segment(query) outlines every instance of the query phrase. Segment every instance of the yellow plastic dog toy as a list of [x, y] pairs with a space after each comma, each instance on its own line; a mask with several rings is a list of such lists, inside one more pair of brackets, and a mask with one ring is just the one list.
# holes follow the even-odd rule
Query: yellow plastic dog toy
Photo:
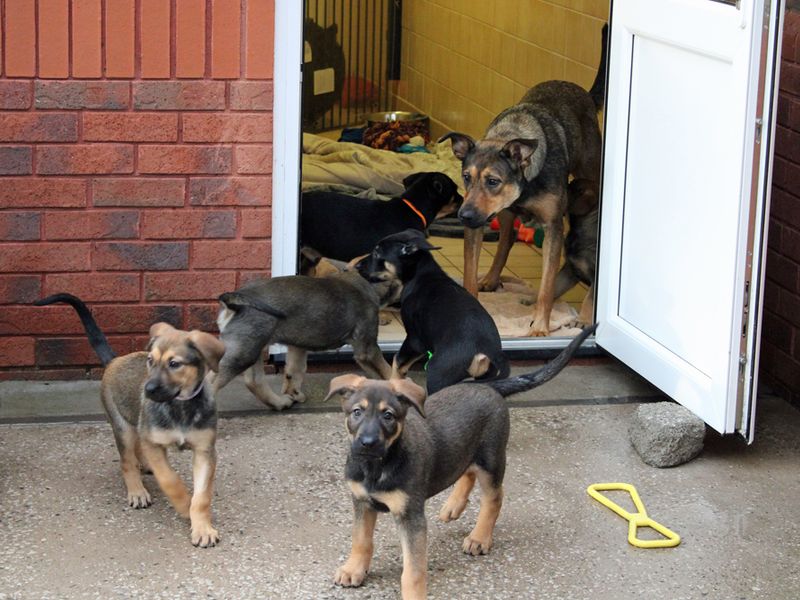
[[[587, 492], [590, 496], [616, 513], [629, 521], [628, 541], [631, 545], [642, 548], [657, 548], [674, 547], [680, 544], [680, 536], [661, 524], [648, 517], [644, 506], [634, 486], [626, 483], [601, 483], [591, 485], [587, 488]], [[630, 513], [599, 492], [599, 491], [620, 490], [628, 492], [638, 512]], [[649, 527], [663, 535], [665, 539], [649, 540], [642, 540], [637, 537], [637, 530], [641, 527]]]

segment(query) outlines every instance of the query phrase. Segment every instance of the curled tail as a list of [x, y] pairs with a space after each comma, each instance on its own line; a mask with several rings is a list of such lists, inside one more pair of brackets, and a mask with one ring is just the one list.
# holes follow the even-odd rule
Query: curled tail
[[586, 338], [596, 330], [597, 323], [583, 330], [581, 334], [575, 337], [570, 343], [557, 357], [535, 372], [501, 380], [487, 382], [486, 384], [494, 389], [504, 397], [532, 389], [554, 378], [566, 365]]
[[91, 345], [94, 350], [105, 367], [117, 356], [109, 344], [106, 337], [99, 327], [94, 319], [92, 314], [84, 302], [75, 296], [65, 293], [58, 293], [37, 301], [33, 303], [38, 306], [42, 306], [57, 303], [65, 303], [71, 305], [77, 313], [83, 325]]
[[242, 307], [250, 307], [275, 317], [280, 318], [286, 318], [286, 313], [255, 297], [237, 292], [226, 292], [219, 296], [218, 300], [234, 312], [238, 312]]
[[604, 103], [607, 73], [607, 57], [608, 35], [608, 25], [606, 22], [602, 29], [601, 55], [596, 76], [592, 86], [588, 92], [593, 101], [598, 111], [603, 107]]

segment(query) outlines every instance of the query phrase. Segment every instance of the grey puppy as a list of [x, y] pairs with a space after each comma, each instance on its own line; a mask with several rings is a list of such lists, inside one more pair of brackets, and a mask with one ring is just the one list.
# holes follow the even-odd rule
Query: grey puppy
[[[265, 404], [279, 410], [305, 400], [301, 387], [306, 370], [308, 352], [334, 349], [348, 343], [353, 347], [355, 361], [371, 376], [387, 379], [391, 376], [391, 367], [384, 358], [377, 344], [379, 310], [385, 299], [395, 296], [398, 282], [369, 283], [355, 271], [348, 270], [325, 277], [287, 276], [249, 282], [236, 291], [222, 294], [219, 298], [222, 305], [217, 321], [226, 350], [214, 382], [215, 390], [219, 390], [240, 373], [245, 372], [245, 382], [249, 390]], [[275, 393], [263, 377], [263, 354], [270, 344], [286, 344], [287, 357], [281, 395]]]
[[583, 331], [554, 359], [536, 372], [507, 379], [488, 382], [459, 384], [445, 388], [425, 399], [425, 391], [409, 379], [395, 379], [387, 382], [371, 381], [351, 373], [331, 380], [328, 398], [340, 393], [351, 443], [344, 474], [352, 493], [355, 519], [352, 531], [352, 549], [348, 560], [335, 572], [335, 584], [350, 587], [360, 586], [365, 578], [373, 555], [373, 535], [378, 512], [390, 512], [398, 524], [403, 554], [402, 598], [425, 598], [427, 583], [427, 558], [425, 501], [455, 483], [455, 487], [439, 513], [440, 520], [447, 522], [461, 517], [476, 479], [481, 487], [480, 510], [475, 528], [464, 540], [462, 548], [465, 553], [476, 555], [489, 553], [493, 543], [493, 531], [503, 501], [503, 482], [510, 425], [506, 397], [541, 385], [556, 376], [568, 362], [584, 340], [595, 330], [594, 326]]

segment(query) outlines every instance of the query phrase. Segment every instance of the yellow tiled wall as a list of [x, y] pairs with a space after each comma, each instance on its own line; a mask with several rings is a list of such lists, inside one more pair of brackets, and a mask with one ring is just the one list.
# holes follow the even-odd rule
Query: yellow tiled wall
[[517, 102], [532, 85], [550, 79], [562, 79], [576, 82], [588, 89], [594, 80], [600, 55], [601, 29], [609, 14], [609, 0], [403, 0], [402, 58], [402, 80], [398, 86], [397, 108], [408, 108], [430, 115], [433, 135], [455, 130], [479, 137], [496, 114]]

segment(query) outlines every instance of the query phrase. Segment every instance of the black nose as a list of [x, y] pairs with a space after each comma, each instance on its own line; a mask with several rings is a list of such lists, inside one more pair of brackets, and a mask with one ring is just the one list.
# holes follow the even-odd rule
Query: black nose
[[153, 394], [158, 390], [160, 386], [157, 381], [149, 380], [145, 385], [145, 392], [148, 394]]
[[471, 228], [475, 228], [480, 227], [485, 224], [486, 220], [485, 216], [479, 213], [474, 207], [468, 206], [463, 206], [459, 209], [458, 214], [459, 218], [464, 225]]
[[359, 438], [359, 441], [362, 447], [366, 448], [371, 449], [376, 447], [379, 441], [378, 436], [374, 435], [364, 435]]
[[173, 395], [156, 379], [152, 379], [147, 381], [144, 387], [145, 395], [147, 398], [155, 402], [166, 402], [172, 399]]

